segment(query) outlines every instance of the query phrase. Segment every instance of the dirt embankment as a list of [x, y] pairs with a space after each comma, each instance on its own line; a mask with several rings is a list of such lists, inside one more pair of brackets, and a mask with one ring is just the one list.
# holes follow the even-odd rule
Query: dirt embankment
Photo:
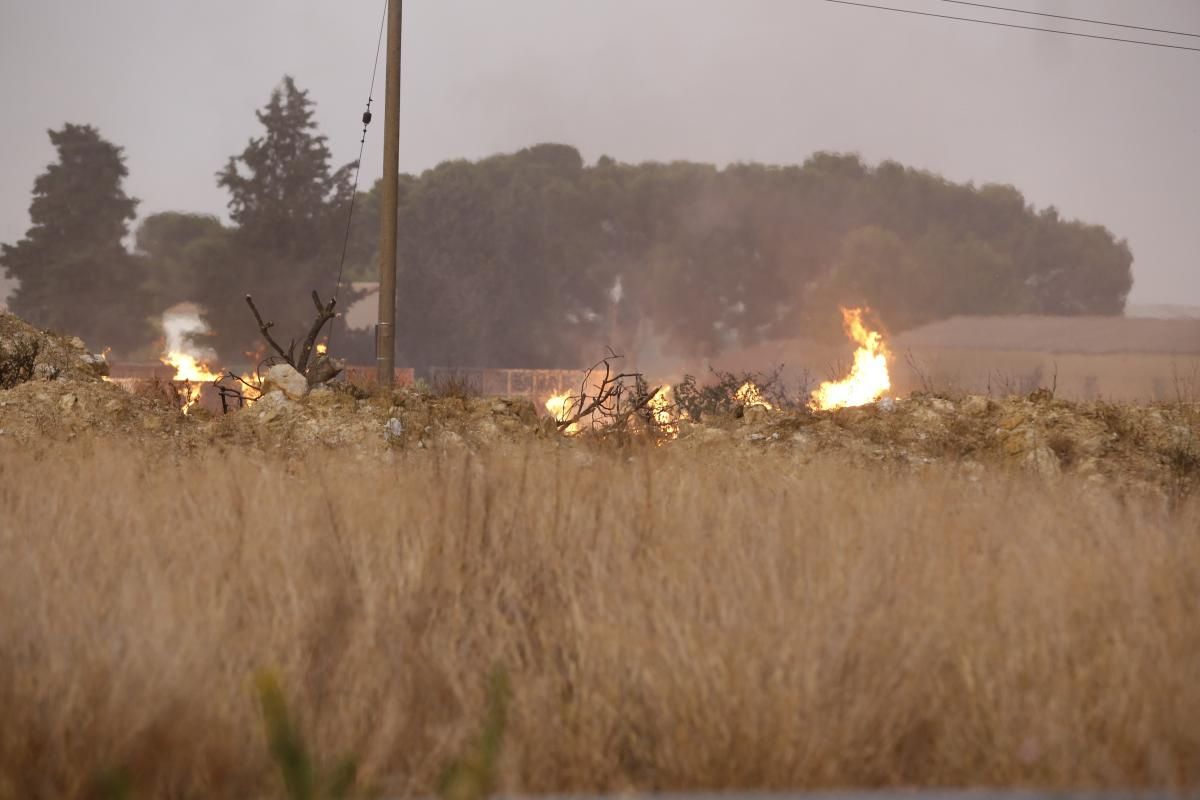
[[[595, 436], [563, 437], [528, 400], [447, 395], [410, 388], [369, 392], [344, 383], [318, 387], [302, 398], [273, 391], [245, 409], [221, 416], [197, 410], [184, 416], [157, 392], [131, 393], [105, 381], [105, 360], [88, 352], [81, 341], [36, 330], [9, 314], [0, 317], [0, 446], [72, 439], [82, 435], [121, 439], [138, 446], [168, 446], [189, 449], [224, 446], [296, 454], [319, 448], [345, 450], [368, 458], [408, 449], [478, 449], [501, 443], [537, 439], [578, 447], [590, 447]], [[976, 477], [996, 468], [1028, 471], [1046, 479], [1069, 475], [1096, 485], [1152, 491], [1172, 496], [1200, 485], [1200, 405], [1181, 403], [1148, 406], [1061, 401], [1043, 391], [1020, 397], [994, 398], [971, 396], [952, 398], [921, 395], [832, 412], [770, 411], [759, 406], [678, 424], [678, 437], [658, 443], [681, 452], [709, 455], [727, 449], [784, 451], [802, 462], [831, 459], [898, 470], [920, 470], [934, 464], [950, 465]]]

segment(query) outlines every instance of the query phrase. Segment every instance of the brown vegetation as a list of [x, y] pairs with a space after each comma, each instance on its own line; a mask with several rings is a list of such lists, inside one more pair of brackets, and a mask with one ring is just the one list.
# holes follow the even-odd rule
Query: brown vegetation
[[1067, 478], [1041, 484], [1026, 476], [989, 471], [982, 481], [933, 466], [918, 477], [796, 459], [785, 452], [726, 448], [702, 459], [687, 449], [626, 450], [619, 456], [543, 440], [481, 453], [398, 450], [375, 464], [317, 452], [301, 463], [255, 454], [187, 456], [181, 449], [129, 449], [83, 438], [42, 448], [0, 441], [0, 797], [80, 797], [104, 770], [126, 767], [145, 796], [248, 796], [277, 790], [252, 690], [257, 670], [275, 668], [317, 752], [359, 754], [366, 781], [396, 792], [430, 792], [439, 773], [480, 729], [488, 672], [502, 663], [511, 679], [511, 705], [498, 788], [517, 791], [934, 785], [1193, 786], [1200, 780], [1200, 684], [1200, 506], [1124, 499]]

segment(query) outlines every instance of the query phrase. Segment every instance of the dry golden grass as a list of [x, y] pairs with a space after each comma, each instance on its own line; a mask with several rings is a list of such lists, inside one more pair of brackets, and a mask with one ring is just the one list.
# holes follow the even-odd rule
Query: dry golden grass
[[975, 484], [943, 473], [898, 478], [836, 466], [800, 468], [781, 458], [745, 452], [726, 462], [655, 451], [611, 456], [535, 447], [483, 456], [423, 454], [379, 468], [331, 455], [291, 465], [260, 457], [201, 457], [189, 463], [82, 445], [36, 453], [0, 453], [0, 797], [79, 797], [100, 770], [124, 765], [152, 797], [246, 796], [277, 791], [251, 688], [256, 669], [276, 667], [317, 751], [357, 754], [370, 781], [399, 792], [426, 792], [479, 726], [488, 670], [505, 664], [514, 690], [499, 784], [506, 790], [793, 788], [902, 785], [1195, 786], [1200, 772], [1200, 508], [1164, 509], [996, 475]]

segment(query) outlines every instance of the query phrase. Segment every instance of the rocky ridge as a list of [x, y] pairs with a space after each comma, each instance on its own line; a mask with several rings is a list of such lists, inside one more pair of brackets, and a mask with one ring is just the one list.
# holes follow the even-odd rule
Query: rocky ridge
[[[245, 409], [221, 416], [197, 410], [185, 417], [157, 391], [130, 392], [105, 381], [105, 359], [88, 352], [80, 340], [39, 331], [7, 313], [0, 318], [0, 447], [69, 440], [84, 436], [182, 448], [229, 447], [298, 455], [322, 448], [346, 451], [368, 458], [398, 451], [471, 449], [534, 440], [560, 447], [599, 448], [654, 443], [654, 437], [564, 437], [530, 400], [441, 394], [409, 388], [368, 391], [343, 382], [308, 388], [282, 374], [272, 377], [262, 398]], [[1018, 470], [1045, 481], [1067, 476], [1096, 486], [1147, 491], [1174, 496], [1200, 488], [1200, 403], [1177, 403], [1145, 406], [1065, 402], [1041, 390], [1028, 396], [1000, 398], [919, 395], [830, 412], [776, 411], [755, 406], [676, 425], [678, 437], [658, 444], [682, 453], [773, 452], [805, 463], [835, 461], [894, 470], [921, 470], [941, 464], [977, 479], [994, 469]]]

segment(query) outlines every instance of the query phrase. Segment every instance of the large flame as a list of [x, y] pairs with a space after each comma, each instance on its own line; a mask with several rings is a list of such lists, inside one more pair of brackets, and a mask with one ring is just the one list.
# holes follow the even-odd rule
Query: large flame
[[[570, 416], [575, 404], [574, 399], [568, 391], [558, 394], [552, 395], [544, 404], [547, 411], [556, 422], [561, 423], [566, 421]], [[573, 422], [563, 429], [563, 433], [570, 435], [579, 432], [579, 422]]]
[[891, 355], [880, 333], [867, 329], [862, 320], [863, 308], [842, 308], [843, 322], [847, 335], [858, 344], [850, 374], [842, 380], [825, 382], [813, 392], [810, 407], [816, 410], [823, 410], [866, 405], [883, 396], [891, 387], [888, 364]]
[[181, 411], [186, 415], [200, 399], [203, 384], [220, 380], [220, 372], [214, 372], [205, 362], [217, 356], [211, 349], [196, 346], [190, 337], [194, 334], [209, 332], [207, 327], [196, 312], [166, 312], [163, 317], [163, 327], [166, 338], [166, 352], [159, 357], [163, 363], [175, 368], [173, 379], [176, 383], [183, 383], [184, 401]]

